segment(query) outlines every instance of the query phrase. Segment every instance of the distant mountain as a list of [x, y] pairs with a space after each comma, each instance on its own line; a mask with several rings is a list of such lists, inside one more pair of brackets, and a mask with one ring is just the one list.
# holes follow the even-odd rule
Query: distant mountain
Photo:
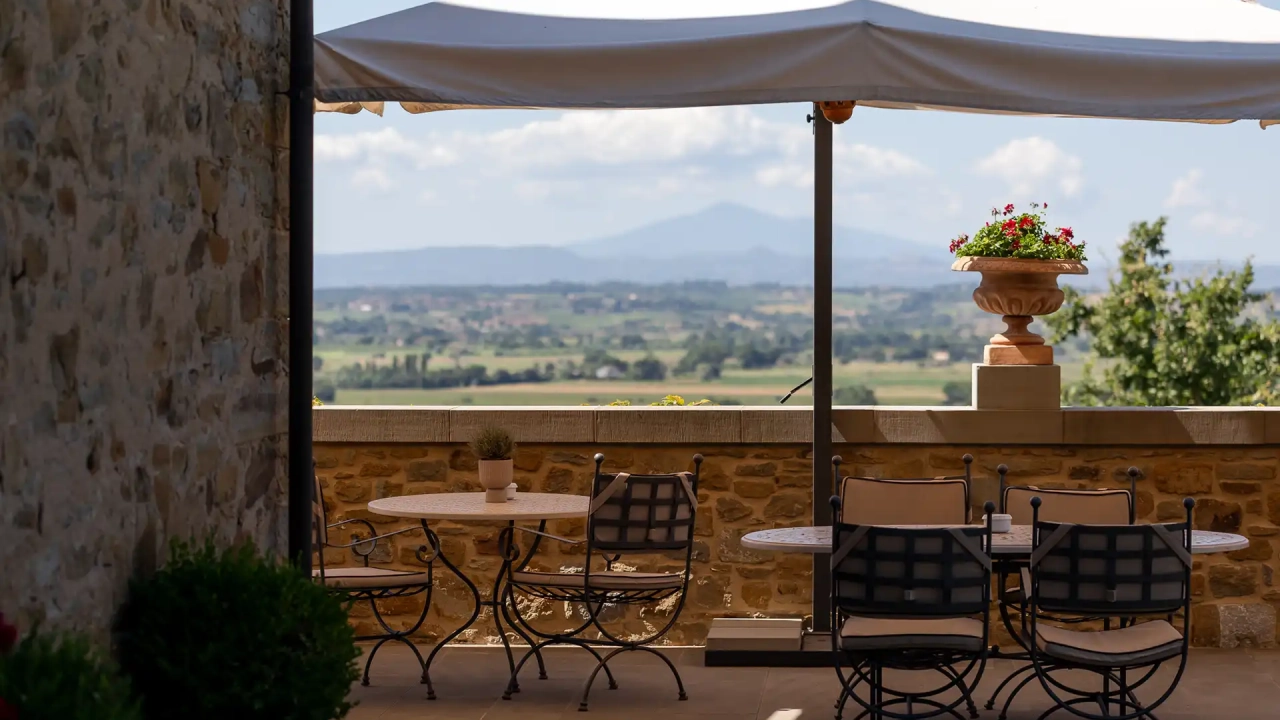
[[[316, 289], [355, 287], [497, 285], [537, 285], [552, 282], [603, 282], [617, 280], [648, 284], [692, 280], [714, 280], [737, 284], [775, 283], [804, 286], [812, 282], [812, 219], [779, 217], [736, 205], [716, 205], [698, 213], [664, 220], [628, 232], [563, 247], [539, 246], [507, 247], [438, 247], [413, 250], [320, 255], [315, 258], [315, 285]], [[920, 287], [967, 281], [949, 270], [950, 258], [945, 249], [863, 230], [838, 227], [834, 229], [834, 279], [837, 287], [871, 286]], [[1256, 288], [1280, 288], [1280, 266], [1258, 266]], [[1069, 280], [1074, 286], [1105, 286], [1106, 269], [1099, 262], [1088, 277]], [[1180, 274], [1212, 270], [1208, 263], [1190, 263]]]
[[[586, 257], [640, 256], [667, 259], [686, 257], [692, 253], [720, 257], [738, 254], [747, 249], [768, 251], [783, 256], [812, 257], [814, 223], [811, 218], [780, 217], [736, 204], [725, 203], [712, 206], [699, 212], [656, 222], [624, 233], [571, 245], [571, 249]], [[913, 241], [863, 230], [856, 230], [837, 225], [833, 228], [835, 256], [848, 258], [919, 257], [941, 256], [938, 250]]]

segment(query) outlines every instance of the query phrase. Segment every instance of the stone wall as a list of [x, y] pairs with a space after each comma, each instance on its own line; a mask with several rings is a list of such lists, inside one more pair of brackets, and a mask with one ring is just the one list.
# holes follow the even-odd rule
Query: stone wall
[[169, 537], [215, 532], [221, 539], [251, 538], [270, 549], [281, 548], [285, 522], [283, 436], [286, 426], [287, 162], [285, 104], [276, 94], [287, 89], [287, 21], [279, 4], [264, 0], [21, 0], [0, 2], [0, 386], [0, 608], [25, 626], [37, 619], [103, 633], [131, 575], [162, 562]]
[[[607, 470], [633, 472], [691, 470], [693, 453], [704, 454], [692, 592], [672, 641], [701, 643], [712, 618], [723, 616], [805, 616], [812, 611], [812, 559], [806, 556], [754, 552], [739, 545], [741, 535], [762, 528], [812, 524], [811, 448], [798, 439], [808, 435], [809, 412], [765, 409], [655, 410], [322, 409], [316, 412], [316, 456], [331, 520], [356, 517], [371, 520], [381, 532], [408, 526], [407, 522], [368, 513], [367, 501], [392, 495], [479, 490], [475, 462], [462, 441], [482, 424], [497, 422], [523, 441], [515, 459], [516, 479], [522, 490], [587, 494], [596, 451], [605, 454]], [[1058, 411], [1043, 413], [887, 409], [836, 411], [836, 448], [854, 473], [887, 477], [926, 477], [961, 472], [964, 453], [974, 454], [973, 505], [997, 496], [996, 465], [1008, 464], [1010, 482], [1051, 487], [1126, 487], [1129, 466], [1142, 470], [1137, 496], [1137, 516], [1147, 522], [1181, 518], [1183, 496], [1197, 498], [1196, 527], [1246, 534], [1252, 546], [1226, 555], [1197, 556], [1194, 572], [1194, 642], [1214, 646], [1274, 646], [1280, 595], [1276, 543], [1280, 541], [1280, 444], [1269, 433], [1280, 429], [1275, 411]], [[439, 523], [445, 553], [484, 589], [498, 567], [497, 526]], [[469, 617], [472, 606], [463, 585], [446, 576], [421, 635], [436, 639]], [[422, 567], [413, 556], [422, 536], [401, 535], [380, 548], [375, 560], [405, 569]], [[537, 557], [540, 570], [581, 567], [581, 548], [552, 542]], [[385, 601], [394, 624], [405, 626], [421, 607], [421, 597]], [[541, 623], [564, 624], [574, 609], [552, 603], [528, 604]], [[582, 521], [558, 521], [547, 528], [561, 536], [582, 537]], [[353, 609], [353, 621], [360, 630], [373, 631], [373, 619], [367, 606]], [[676, 568], [672, 557], [634, 561], [643, 570]], [[493, 624], [481, 622], [471, 641], [495, 641]], [[645, 629], [645, 617], [616, 618], [628, 633]], [[329, 551], [328, 562], [348, 565], [355, 560], [345, 551]], [[995, 443], [995, 438], [1037, 435], [1034, 441]], [[781, 438], [775, 443], [744, 433]]]

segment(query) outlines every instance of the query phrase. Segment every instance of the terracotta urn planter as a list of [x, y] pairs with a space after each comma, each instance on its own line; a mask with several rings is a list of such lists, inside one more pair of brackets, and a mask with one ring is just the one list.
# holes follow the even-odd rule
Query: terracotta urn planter
[[850, 119], [856, 103], [853, 101], [825, 101], [818, 104], [824, 117], [833, 124], [842, 124]]
[[982, 278], [979, 286], [973, 293], [974, 302], [984, 311], [1002, 316], [1006, 329], [992, 337], [984, 352], [984, 363], [992, 365], [1053, 365], [1053, 348], [1045, 344], [1044, 338], [1028, 329], [1035, 316], [1055, 313], [1063, 304], [1064, 294], [1058, 286], [1058, 275], [1084, 275], [1088, 273], [1087, 267], [1078, 260], [1046, 260], [992, 257], [958, 257], [952, 265], [952, 271], [980, 272]]
[[502, 459], [500, 460], [482, 460], [478, 461], [479, 473], [479, 481], [485, 490], [486, 502], [495, 503], [507, 502], [508, 489], [513, 483], [513, 459]]

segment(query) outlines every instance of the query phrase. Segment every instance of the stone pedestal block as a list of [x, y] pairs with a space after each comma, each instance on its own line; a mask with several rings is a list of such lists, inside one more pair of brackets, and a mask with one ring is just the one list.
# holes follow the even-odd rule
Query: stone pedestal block
[[1061, 367], [1056, 365], [993, 365], [974, 363], [972, 378], [972, 406], [977, 409], [1012, 410], [1027, 410], [1056, 409], [1060, 407], [1061, 384]]
[[984, 349], [984, 363], [988, 365], [1054, 365], [1054, 351], [1052, 346], [1042, 345], [987, 345]]

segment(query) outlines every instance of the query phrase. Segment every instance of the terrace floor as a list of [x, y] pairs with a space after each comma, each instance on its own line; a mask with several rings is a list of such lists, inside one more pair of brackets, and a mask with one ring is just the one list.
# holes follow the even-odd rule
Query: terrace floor
[[[348, 717], [352, 720], [397, 720], [415, 718], [450, 720], [539, 720], [596, 718], [683, 720], [763, 720], [779, 709], [801, 709], [803, 720], [832, 719], [839, 686], [833, 669], [741, 668], [704, 668], [700, 648], [678, 648], [665, 651], [680, 670], [690, 699], [678, 703], [673, 679], [662, 661], [645, 653], [627, 653], [611, 663], [620, 688], [610, 691], [602, 675], [592, 690], [590, 712], [577, 713], [578, 696], [594, 662], [579, 649], [551, 649], [546, 652], [549, 680], [538, 680], [536, 670], [522, 672], [522, 691], [510, 701], [500, 700], [508, 670], [500, 648], [455, 647], [440, 652], [431, 673], [439, 700], [428, 702], [416, 662], [406, 648], [385, 646], [375, 660], [370, 687], [355, 686], [351, 697], [359, 703]], [[1173, 697], [1156, 713], [1161, 720], [1275, 720], [1280, 701], [1280, 651], [1193, 650], [1187, 672]], [[1032, 684], [1018, 696], [1008, 720], [1036, 720], [1048, 706], [1043, 690]], [[988, 712], [980, 708], [996, 685], [1017, 665], [1009, 660], [991, 661], [976, 695], [982, 718], [996, 719], [1000, 707]], [[851, 720], [861, 711], [850, 703], [844, 717]], [[1150, 699], [1150, 693], [1139, 692], [1139, 700]], [[1074, 718], [1064, 711], [1053, 717]]]

